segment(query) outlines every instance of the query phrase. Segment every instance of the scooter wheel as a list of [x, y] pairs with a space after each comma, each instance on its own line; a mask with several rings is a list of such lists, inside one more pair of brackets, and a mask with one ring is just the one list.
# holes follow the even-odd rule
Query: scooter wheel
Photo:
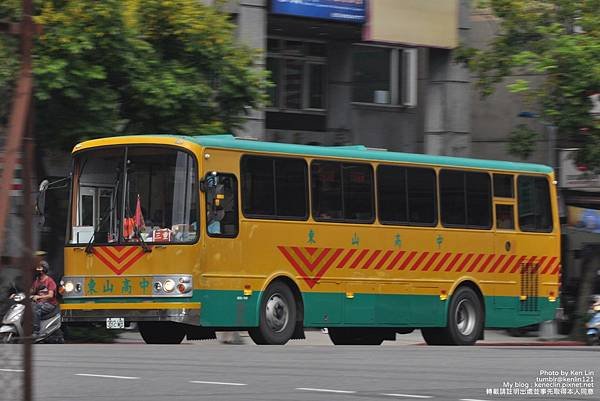
[[11, 332], [6, 332], [8, 333], [4, 333], [0, 334], [0, 343], [3, 344], [9, 344], [16, 343], [15, 337], [15, 333]]

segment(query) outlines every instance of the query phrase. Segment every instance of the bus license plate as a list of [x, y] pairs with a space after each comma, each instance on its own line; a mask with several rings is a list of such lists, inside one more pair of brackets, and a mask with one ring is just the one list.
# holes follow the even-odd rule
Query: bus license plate
[[107, 318], [106, 321], [106, 328], [109, 329], [123, 329], [125, 326], [124, 322], [124, 318]]

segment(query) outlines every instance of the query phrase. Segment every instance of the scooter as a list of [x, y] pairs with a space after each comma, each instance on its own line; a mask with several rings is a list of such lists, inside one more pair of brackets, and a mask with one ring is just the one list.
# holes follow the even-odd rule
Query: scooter
[[[23, 324], [23, 320], [25, 309], [25, 302], [28, 302], [28, 297], [21, 292], [14, 295], [12, 299], [14, 303], [7, 311], [2, 320], [2, 326], [0, 326], [0, 343], [8, 344], [21, 342], [25, 336]], [[63, 334], [61, 330], [61, 317], [60, 310], [57, 306], [54, 313], [40, 321], [40, 329], [39, 334], [33, 337], [33, 343], [39, 343], [43, 342], [46, 343], [60, 344], [64, 343]]]
[[591, 319], [586, 323], [587, 330], [586, 335], [586, 343], [589, 345], [600, 345], [600, 302], [598, 299], [592, 306], [590, 311], [592, 315]]

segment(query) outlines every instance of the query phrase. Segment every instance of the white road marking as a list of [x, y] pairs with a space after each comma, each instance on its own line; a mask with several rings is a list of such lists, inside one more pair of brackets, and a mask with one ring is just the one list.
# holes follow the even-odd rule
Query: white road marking
[[311, 388], [296, 388], [296, 390], [307, 391], [321, 392], [336, 393], [349, 394], [353, 394], [357, 391], [340, 390], [327, 389]]
[[80, 373], [82, 374], [74, 374], [77, 376], [93, 377], [104, 378], [125, 379], [126, 380], [134, 380], [139, 379], [139, 377], [119, 376], [110, 375], [90, 374]]
[[24, 370], [16, 369], [0, 369], [0, 371], [7, 372], [16, 372], [20, 373], [25, 371]]
[[414, 398], [422, 399], [426, 399], [433, 398], [432, 396], [414, 395], [408, 394], [382, 394], [380, 395], [395, 397]]
[[245, 386], [248, 384], [243, 383], [239, 383], [223, 382], [203, 381], [190, 381], [190, 383], [201, 384], [208, 384], [219, 385], [238, 386]]

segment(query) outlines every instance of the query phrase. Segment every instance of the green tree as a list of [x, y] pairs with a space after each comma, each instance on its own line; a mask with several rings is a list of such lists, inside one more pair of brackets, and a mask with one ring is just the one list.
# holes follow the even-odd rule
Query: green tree
[[593, 107], [589, 95], [600, 91], [600, 0], [488, 0], [482, 2], [484, 7], [488, 7], [498, 19], [499, 31], [484, 50], [462, 48], [458, 53], [458, 60], [467, 63], [470, 69], [478, 75], [478, 86], [482, 95], [489, 95], [504, 78], [518, 72], [537, 75], [543, 78], [542, 85], [534, 85], [520, 78], [508, 87], [510, 91], [522, 94], [539, 106], [544, 120], [558, 127], [559, 135], [563, 138], [580, 144], [581, 149], [578, 153], [577, 160], [600, 172], [600, 121], [593, 118], [589, 112]]
[[[243, 120], [243, 113], [250, 107], [259, 107], [266, 101], [267, 73], [255, 67], [257, 52], [235, 42], [235, 28], [227, 15], [196, 0], [81, 0], [75, 1], [53, 0], [37, 0], [36, 22], [43, 24], [43, 34], [37, 39], [34, 51], [35, 103], [36, 133], [44, 144], [68, 149], [80, 140], [112, 135], [154, 133], [173, 133], [185, 135], [219, 132], [236, 128]], [[9, 68], [0, 67], [0, 91], [12, 72]], [[0, 66], [12, 56], [4, 57], [0, 41]]]

